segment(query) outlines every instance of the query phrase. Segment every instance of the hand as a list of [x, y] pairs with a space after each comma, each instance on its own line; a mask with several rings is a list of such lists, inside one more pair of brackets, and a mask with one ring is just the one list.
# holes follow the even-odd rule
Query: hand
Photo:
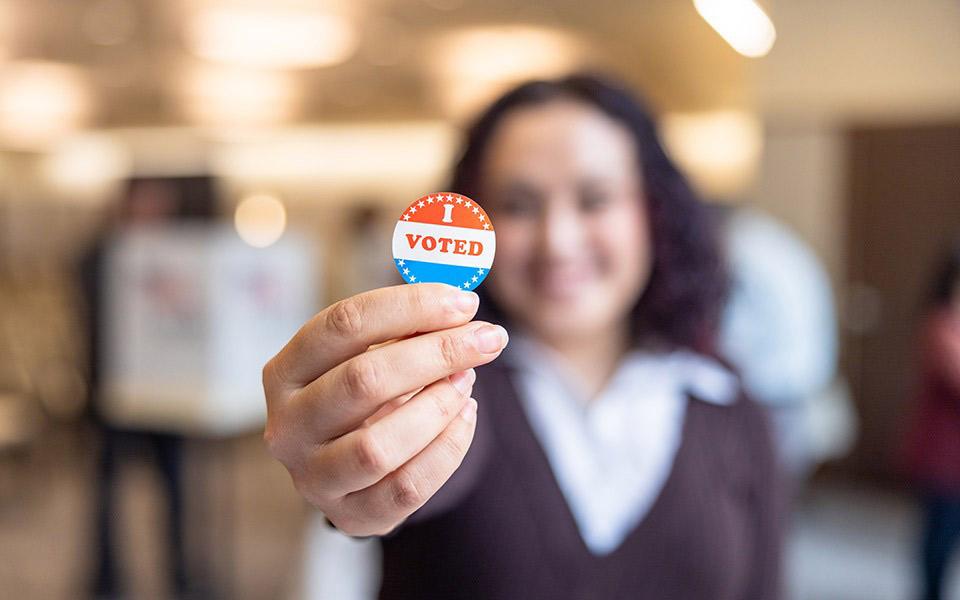
[[262, 370], [268, 413], [264, 438], [271, 453], [287, 467], [299, 492], [322, 511], [339, 530], [354, 536], [385, 535], [425, 503], [459, 466], [474, 436], [477, 404], [470, 396], [475, 378], [474, 367], [494, 360], [508, 342], [504, 328], [482, 322], [470, 322], [478, 309], [478, 296], [443, 284], [416, 284], [377, 289], [336, 303], [314, 316]]

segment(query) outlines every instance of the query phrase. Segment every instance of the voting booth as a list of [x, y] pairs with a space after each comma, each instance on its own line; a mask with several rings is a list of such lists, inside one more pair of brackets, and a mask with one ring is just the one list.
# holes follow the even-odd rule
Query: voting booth
[[178, 225], [127, 230], [113, 239], [108, 247], [103, 275], [104, 308], [100, 334], [104, 344], [102, 413], [109, 422], [123, 427], [216, 436], [240, 434], [261, 427], [265, 418], [265, 404], [261, 380], [261, 368], [317, 309], [317, 294], [311, 246], [306, 239], [289, 233], [268, 248], [249, 247], [227, 226]]

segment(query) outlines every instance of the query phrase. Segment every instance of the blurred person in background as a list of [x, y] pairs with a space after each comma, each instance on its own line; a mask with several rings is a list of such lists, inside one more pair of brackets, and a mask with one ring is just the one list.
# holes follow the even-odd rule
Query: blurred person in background
[[398, 272], [392, 263], [390, 255], [392, 224], [386, 221], [381, 205], [371, 200], [361, 200], [358, 206], [352, 208], [348, 216], [349, 250], [346, 254], [345, 273], [347, 295], [354, 295], [376, 288], [395, 284], [401, 281]]
[[[720, 340], [722, 353], [735, 365], [750, 396], [769, 411], [782, 464], [798, 486], [819, 461], [850, 442], [853, 413], [849, 397], [840, 392], [844, 386], [833, 386], [837, 368], [837, 335], [836, 314], [829, 277], [814, 253], [805, 242], [773, 218], [752, 209], [725, 210], [723, 239], [731, 277], [730, 297], [724, 311]], [[841, 427], [825, 427], [826, 432], [812, 430], [812, 423], [819, 423], [814, 411], [839, 417]], [[822, 406], [825, 401], [836, 406]], [[825, 433], [832, 439], [823, 440]]]
[[110, 350], [103, 336], [105, 323], [109, 316], [105, 312], [106, 251], [113, 237], [132, 228], [153, 226], [176, 221], [211, 222], [215, 214], [215, 199], [212, 180], [207, 177], [159, 178], [136, 178], [129, 180], [115, 213], [83, 259], [80, 268], [82, 290], [86, 299], [86, 322], [89, 354], [88, 375], [90, 394], [91, 418], [99, 434], [101, 445], [98, 466], [94, 521], [95, 539], [91, 593], [96, 598], [123, 597], [116, 549], [119, 541], [114, 526], [118, 518], [116, 481], [122, 464], [130, 458], [146, 459], [154, 463], [158, 470], [167, 508], [166, 538], [169, 579], [173, 591], [179, 598], [188, 594], [187, 560], [184, 550], [183, 437], [177, 433], [136, 429], [113, 423], [103, 404], [101, 380], [106, 361], [110, 360]]
[[949, 252], [933, 283], [928, 310], [919, 335], [919, 358], [920, 370], [917, 392], [913, 402], [916, 413], [912, 429], [907, 439], [907, 464], [910, 476], [920, 491], [923, 516], [923, 531], [920, 551], [923, 600], [938, 600], [943, 597], [945, 575], [960, 535], [960, 244]]
[[738, 380], [717, 357], [717, 334], [727, 284], [714, 221], [662, 149], [649, 112], [620, 86], [590, 75], [524, 84], [497, 100], [471, 127], [450, 188], [480, 201], [496, 224], [498, 256], [488, 283], [478, 295], [435, 283], [382, 288], [343, 300], [318, 314], [264, 367], [269, 417], [264, 437], [272, 453], [287, 466], [299, 491], [343, 534], [379, 538], [380, 599], [652, 598], [771, 599], [779, 597], [781, 495], [775, 456], [762, 409], [746, 398]]

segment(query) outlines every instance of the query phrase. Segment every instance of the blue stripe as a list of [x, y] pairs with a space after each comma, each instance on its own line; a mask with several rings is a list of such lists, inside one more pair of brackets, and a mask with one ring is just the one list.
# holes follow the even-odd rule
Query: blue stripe
[[445, 283], [459, 287], [461, 289], [474, 290], [483, 280], [490, 270], [473, 267], [451, 265], [402, 259], [395, 259], [395, 263], [404, 280], [409, 283], [434, 282]]

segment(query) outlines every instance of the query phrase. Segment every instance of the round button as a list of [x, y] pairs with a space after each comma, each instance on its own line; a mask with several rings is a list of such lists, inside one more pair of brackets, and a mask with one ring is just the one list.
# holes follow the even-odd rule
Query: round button
[[399, 219], [395, 228], [392, 243], [394, 261], [404, 280], [409, 283], [435, 282], [450, 284], [465, 290], [473, 290], [485, 279], [493, 263], [496, 246], [494, 227], [485, 211], [473, 200], [460, 194], [444, 192], [424, 196], [411, 203]]

